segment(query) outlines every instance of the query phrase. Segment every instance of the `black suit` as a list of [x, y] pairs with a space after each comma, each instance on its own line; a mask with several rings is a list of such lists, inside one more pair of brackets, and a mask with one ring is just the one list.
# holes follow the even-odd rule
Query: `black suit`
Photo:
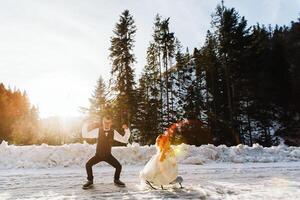
[[111, 129], [107, 131], [108, 130], [99, 129], [97, 146], [96, 150], [96, 154], [86, 163], [87, 179], [91, 181], [93, 181], [93, 177], [92, 166], [102, 161], [105, 161], [116, 169], [115, 171], [114, 178], [115, 180], [119, 180], [122, 167], [118, 160], [111, 154], [111, 150], [114, 139], [114, 131]]

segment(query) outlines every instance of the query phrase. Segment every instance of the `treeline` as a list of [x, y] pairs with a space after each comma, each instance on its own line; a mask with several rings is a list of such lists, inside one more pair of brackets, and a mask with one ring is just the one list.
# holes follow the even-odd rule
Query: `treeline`
[[82, 142], [81, 133], [82, 119], [78, 118], [63, 120], [58, 117], [49, 117], [45, 119], [40, 119], [38, 108], [30, 104], [28, 97], [25, 91], [23, 92], [17, 89], [13, 90], [4, 86], [4, 84], [0, 83], [0, 145], [3, 140], [9, 142], [10, 144], [23, 145], [40, 144], [44, 143], [52, 145], [59, 145], [67, 143]]
[[[300, 49], [300, 20], [293, 22], [288, 26], [267, 27], [259, 24], [248, 26], [245, 18], [241, 16], [234, 8], [228, 8], [221, 4], [216, 9], [212, 16], [211, 29], [207, 31], [206, 39], [203, 46], [195, 48], [191, 51], [183, 48], [175, 34], [169, 27], [170, 19], [157, 15], [154, 20], [152, 38], [146, 52], [146, 63], [137, 83], [134, 72], [135, 56], [133, 50], [137, 28], [131, 14], [125, 9], [115, 27], [111, 38], [110, 57], [112, 66], [111, 71], [111, 77], [108, 84], [100, 77], [90, 100], [90, 106], [86, 110], [91, 121], [99, 121], [104, 114], [112, 114], [115, 128], [121, 130], [121, 125], [125, 123], [130, 125], [133, 133], [132, 140], [144, 144], [153, 144], [157, 135], [166, 131], [170, 131], [174, 133], [173, 143], [185, 143], [198, 145], [206, 143], [234, 145], [240, 143], [251, 145], [256, 142], [266, 146], [280, 144], [280, 138], [284, 138], [287, 145], [300, 145]], [[46, 143], [55, 145], [59, 144], [82, 141], [80, 135], [81, 119], [74, 120], [67, 125], [62, 124], [60, 119], [54, 118], [40, 120], [37, 107], [31, 105], [25, 92], [16, 89], [12, 90], [0, 83], [0, 141], [5, 140], [15, 144], [37, 144]]]
[[38, 110], [35, 106], [31, 106], [25, 91], [24, 93], [19, 90], [15, 90], [7, 89], [4, 84], [0, 83], [0, 144], [4, 140], [17, 144], [33, 144], [37, 142], [37, 137], [39, 128], [38, 127]]
[[[135, 80], [134, 68], [135, 58], [133, 51], [136, 27], [132, 16], [127, 9], [121, 14], [120, 19], [116, 25], [111, 40], [110, 55], [112, 66], [111, 72], [112, 76], [107, 86], [101, 76], [90, 100], [91, 104], [88, 112], [91, 119], [100, 120], [104, 113], [112, 113], [116, 128], [120, 128], [122, 123], [129, 123], [134, 132], [134, 140], [144, 144], [153, 144], [157, 135], [167, 130], [175, 133], [174, 143], [184, 142], [198, 145], [207, 143], [234, 145], [240, 143], [251, 145], [257, 142], [265, 146], [277, 144], [281, 141], [278, 136], [299, 138], [300, 129], [299, 125], [300, 101], [300, 66], [299, 62], [300, 54], [300, 19], [296, 22], [291, 22], [291, 26], [274, 27], [257, 24], [249, 27], [245, 18], [241, 16], [234, 8], [226, 8], [223, 3], [218, 6], [212, 16], [211, 30], [207, 31], [205, 44], [201, 47], [196, 47], [191, 53], [187, 48], [184, 52], [179, 40], [169, 26], [170, 18], [164, 18], [157, 14], [154, 21], [152, 37], [147, 50], [147, 62], [137, 84]], [[289, 140], [291, 145], [293, 140]]]

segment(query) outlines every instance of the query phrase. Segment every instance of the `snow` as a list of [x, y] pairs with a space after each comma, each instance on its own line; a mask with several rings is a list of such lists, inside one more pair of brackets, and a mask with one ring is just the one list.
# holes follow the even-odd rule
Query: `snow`
[[[182, 144], [177, 146], [173, 146], [177, 156], [178, 162], [182, 164], [193, 164], [200, 165], [206, 163], [232, 162], [233, 163], [260, 163], [279, 162], [300, 161], [300, 147], [295, 147], [282, 146], [265, 147], [255, 144], [251, 147], [241, 144], [237, 146], [228, 147], [224, 145], [216, 146], [209, 144], [198, 147], [190, 145]], [[52, 146], [44, 144], [40, 145], [22, 146], [8, 145], [7, 142], [2, 142], [0, 146], [0, 169], [23, 168], [39, 168], [62, 167], [82, 167], [86, 164], [87, 159], [94, 155], [96, 146], [85, 143], [83, 144], [78, 143], [72, 144], [67, 144], [59, 146]], [[143, 165], [155, 154], [156, 150], [155, 146], [141, 146], [135, 143], [134, 144], [122, 147], [113, 147], [113, 153], [123, 165]]]
[[139, 174], [150, 157], [156, 153], [155, 146], [141, 146], [134, 144], [123, 147], [113, 147], [113, 153], [119, 160], [123, 166], [121, 180], [126, 182], [126, 188], [118, 188], [112, 184], [114, 169], [103, 162], [94, 167], [95, 187], [90, 190], [82, 190], [81, 186], [86, 181], [85, 163], [95, 152], [95, 145], [83, 144], [71, 144], [59, 146], [40, 145], [24, 146], [9, 145], [4, 141], [0, 146], [0, 200], [13, 199], [119, 199], [226, 199], [284, 199], [291, 200], [300, 198], [300, 147], [277, 146], [266, 148], [256, 144], [252, 147], [241, 145], [231, 147], [208, 145], [203, 145], [199, 147], [183, 144], [174, 147], [179, 163], [179, 174], [184, 180], [182, 190], [176, 185], [165, 186], [165, 190], [151, 190], [140, 183]]
[[81, 187], [85, 180], [85, 168], [71, 167], [66, 168], [60, 167], [40, 169], [4, 169], [0, 170], [0, 200], [17, 199], [53, 199], [57, 200], [66, 199], [164, 199], [198, 199], [217, 200], [226, 199], [231, 200], [244, 199], [249, 200], [270, 199], [274, 200], [278, 199], [289, 200], [299, 199], [300, 195], [300, 162], [253, 163], [246, 163], [240, 164], [228, 162], [215, 162], [203, 165], [179, 164], [179, 174], [184, 178], [183, 189], [179, 189], [178, 185], [169, 186], [165, 186], [165, 190], [152, 190], [140, 184], [138, 176], [138, 172], [144, 167], [139, 165], [125, 165], [120, 178], [128, 185], [124, 188], [117, 187], [112, 184], [113, 170], [110, 166], [103, 166], [95, 167], [94, 172], [95, 179], [94, 184], [94, 188], [89, 190], [82, 190]]

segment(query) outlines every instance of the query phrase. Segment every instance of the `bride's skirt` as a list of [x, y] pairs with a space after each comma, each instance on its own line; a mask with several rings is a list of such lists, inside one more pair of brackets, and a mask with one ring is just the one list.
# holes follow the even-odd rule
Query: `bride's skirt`
[[174, 180], [175, 180], [178, 175], [178, 168], [176, 160], [176, 157], [174, 156], [167, 155], [165, 159], [163, 161], [159, 161], [160, 154], [156, 154], [151, 158], [140, 173], [140, 178], [143, 182], [147, 181], [151, 182], [157, 185], [165, 185], [170, 183]]

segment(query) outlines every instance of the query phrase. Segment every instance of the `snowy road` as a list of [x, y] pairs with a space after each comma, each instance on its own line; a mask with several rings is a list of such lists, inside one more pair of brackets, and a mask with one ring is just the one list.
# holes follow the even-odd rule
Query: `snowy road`
[[0, 170], [0, 199], [105, 199], [256, 199], [286, 199], [290, 200], [295, 199], [300, 199], [300, 162], [283, 162], [279, 163], [246, 163], [242, 164], [224, 163], [219, 163], [200, 165], [180, 165], [180, 173], [184, 179], [184, 189], [174, 188], [169, 188], [166, 190], [150, 190], [141, 186], [138, 179], [138, 172], [143, 166], [124, 166], [121, 178], [127, 183], [127, 188], [118, 188], [112, 184], [113, 168], [106, 166], [99, 166], [94, 168], [95, 176], [95, 188], [88, 190], [82, 190], [81, 186], [85, 179], [85, 172], [83, 168], [60, 168], [38, 169], [18, 169]]

